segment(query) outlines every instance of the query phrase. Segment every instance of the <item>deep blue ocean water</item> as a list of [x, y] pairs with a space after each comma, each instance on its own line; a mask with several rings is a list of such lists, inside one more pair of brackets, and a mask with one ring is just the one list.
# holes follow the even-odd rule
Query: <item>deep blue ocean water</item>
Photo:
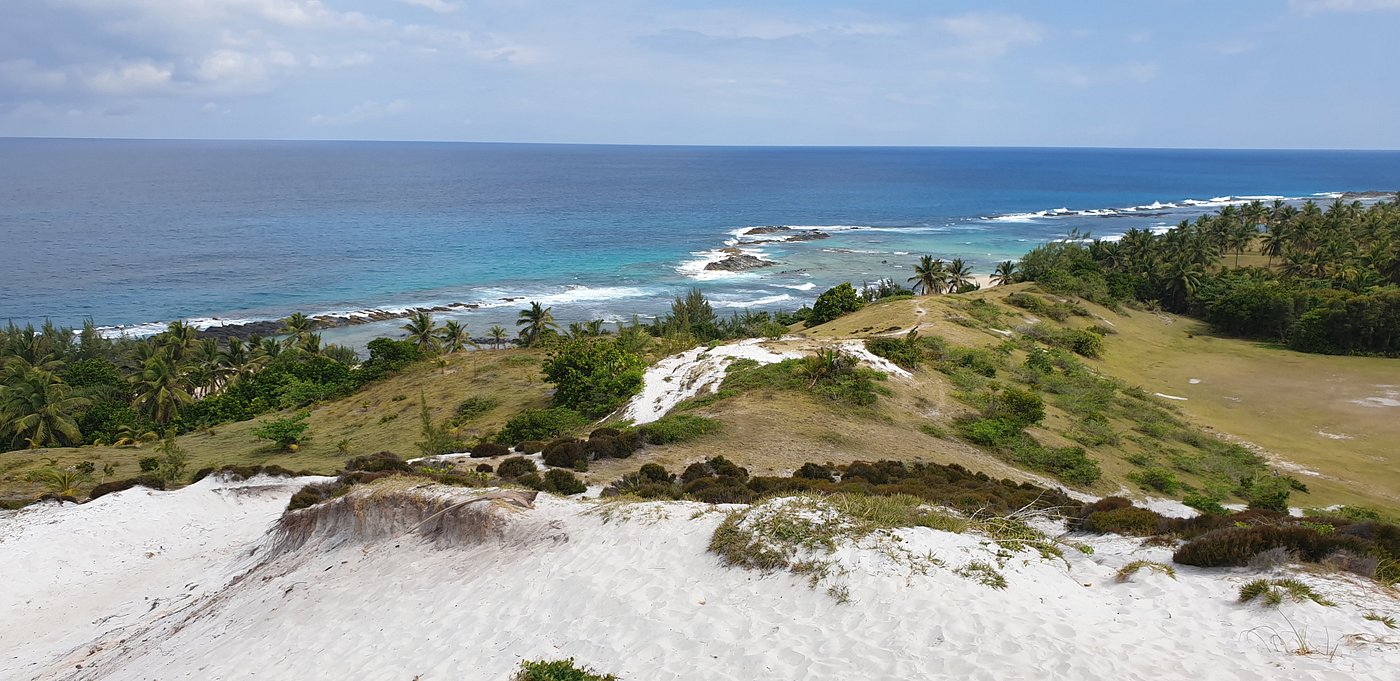
[[[741, 148], [418, 143], [81, 140], [0, 139], [0, 319], [131, 326], [180, 318], [239, 320], [312, 313], [455, 303], [480, 303], [482, 308], [459, 315], [479, 336], [490, 323], [509, 323], [522, 299], [546, 301], [562, 321], [653, 314], [691, 286], [703, 287], [720, 309], [795, 308], [836, 282], [908, 277], [910, 263], [921, 253], [969, 259], [980, 274], [1040, 243], [1078, 229], [1109, 237], [1134, 226], [1160, 228], [1215, 208], [1232, 196], [1301, 199], [1331, 192], [1400, 189], [1400, 152], [936, 148]], [[699, 269], [742, 228], [764, 225], [821, 226], [832, 238], [810, 242], [747, 245], [780, 265], [747, 274], [722, 276]]]

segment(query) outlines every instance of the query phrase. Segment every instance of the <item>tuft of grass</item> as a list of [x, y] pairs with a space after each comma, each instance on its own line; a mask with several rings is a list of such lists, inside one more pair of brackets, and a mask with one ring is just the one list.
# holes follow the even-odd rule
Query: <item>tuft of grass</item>
[[1008, 583], [1004, 576], [992, 565], [984, 561], [975, 560], [954, 571], [958, 575], [975, 581], [987, 587], [999, 590], [1003, 590], [1008, 587]]
[[1394, 629], [1399, 628], [1394, 617], [1373, 612], [1368, 612], [1363, 615], [1363, 619], [1380, 623], [1390, 629]]
[[1157, 562], [1145, 560], [1137, 560], [1127, 564], [1118, 570], [1115, 576], [1115, 581], [1119, 583], [1127, 582], [1130, 578], [1140, 570], [1146, 569], [1159, 574], [1164, 574], [1176, 580], [1176, 575], [1174, 568], [1169, 565]]
[[677, 443], [695, 439], [721, 429], [721, 424], [717, 420], [699, 415], [673, 413], [637, 428], [648, 443], [657, 445]]
[[1269, 580], [1254, 579], [1240, 587], [1238, 601], [1245, 604], [1256, 599], [1262, 599], [1266, 605], [1276, 606], [1282, 603], [1286, 596], [1296, 602], [1311, 601], [1328, 608], [1336, 604], [1322, 596], [1306, 584], [1298, 580], [1289, 578]]

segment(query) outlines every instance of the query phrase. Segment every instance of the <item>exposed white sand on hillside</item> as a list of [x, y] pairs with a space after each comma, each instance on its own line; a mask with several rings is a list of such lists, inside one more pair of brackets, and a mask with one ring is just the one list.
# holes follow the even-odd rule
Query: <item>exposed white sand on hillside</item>
[[[101, 635], [176, 610], [220, 588], [233, 576], [238, 556], [256, 546], [269, 524], [281, 514], [294, 490], [318, 477], [293, 480], [260, 477], [241, 482], [225, 482], [209, 477], [178, 492], [162, 492], [139, 488], [114, 493], [84, 505], [42, 504], [28, 507], [0, 522], [0, 668], [0, 679], [53, 678], [47, 674], [35, 674], [31, 665], [40, 660], [60, 659], [63, 652], [80, 647]], [[82, 660], [85, 650], [72, 659]]]
[[[729, 366], [735, 359], [750, 359], [766, 365], [804, 356], [827, 344], [801, 342], [795, 348], [773, 349], [765, 346], [761, 339], [749, 339], [712, 348], [698, 347], [666, 358], [651, 366], [644, 374], [642, 391], [623, 407], [621, 415], [638, 425], [653, 422], [664, 416], [679, 403], [705, 392], [715, 392], [723, 381]], [[846, 341], [835, 346], [878, 371], [901, 378], [913, 378], [909, 372], [867, 350], [862, 341]]]
[[[980, 537], [913, 527], [883, 544], [947, 563], [922, 573], [871, 543], [837, 549], [851, 601], [843, 604], [786, 572], [765, 576], [724, 565], [705, 549], [722, 515], [701, 504], [674, 502], [617, 507], [626, 518], [604, 519], [593, 504], [541, 496], [534, 510], [503, 514], [505, 527], [481, 543], [438, 550], [417, 536], [368, 541], [342, 535], [319, 539], [275, 558], [265, 550], [246, 558], [269, 514], [291, 492], [236, 503], [226, 492], [199, 485], [178, 492], [123, 495], [99, 507], [25, 516], [5, 527], [5, 536], [77, 536], [121, 557], [133, 526], [153, 537], [201, 536], [202, 550], [158, 571], [137, 560], [82, 560], [80, 569], [61, 568], [62, 550], [33, 557], [6, 587], [5, 599], [40, 588], [45, 597], [92, 603], [98, 589], [119, 589], [127, 601], [197, 583], [201, 594], [178, 607], [128, 613], [124, 628], [98, 639], [81, 623], [105, 608], [76, 604], [90, 612], [61, 622], [7, 601], [0, 657], [7, 666], [6, 679], [506, 679], [522, 658], [570, 658], [627, 679], [1153, 679], [1387, 679], [1400, 663], [1400, 636], [1360, 616], [1367, 611], [1397, 614], [1397, 602], [1368, 584], [1339, 577], [1300, 576], [1339, 603], [1334, 608], [1288, 602], [1277, 609], [1235, 603], [1238, 585], [1258, 574], [1244, 570], [1210, 572], [1178, 566], [1176, 579], [1142, 570], [1127, 583], [1115, 583], [1114, 571], [1135, 557], [1169, 562], [1171, 552], [1119, 536], [1071, 538], [1092, 545], [1092, 555], [1066, 550], [1067, 565], [1029, 552], [998, 558], [995, 547]], [[998, 563], [1009, 585], [998, 591], [953, 572], [973, 560]], [[1296, 626], [1319, 651], [1336, 646], [1335, 656], [1291, 654]], [[220, 589], [234, 573], [266, 557], [241, 578]], [[79, 643], [70, 657], [53, 655]], [[472, 497], [477, 489], [444, 492]]]
[[664, 359], [651, 366], [645, 373], [642, 391], [623, 408], [623, 417], [637, 424], [649, 423], [658, 420], [681, 402], [696, 396], [706, 390], [713, 392], [723, 380], [729, 364], [736, 359], [750, 359], [763, 364], [777, 363], [787, 359], [801, 357], [802, 353], [771, 350], [761, 345], [758, 339], [750, 339], [712, 348], [698, 347]]

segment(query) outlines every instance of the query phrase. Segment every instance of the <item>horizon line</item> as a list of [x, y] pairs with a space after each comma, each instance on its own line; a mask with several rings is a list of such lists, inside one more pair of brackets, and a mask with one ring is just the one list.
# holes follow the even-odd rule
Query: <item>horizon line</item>
[[1034, 149], [1051, 150], [1200, 151], [1357, 152], [1400, 153], [1400, 148], [1318, 147], [1275, 147], [1151, 146], [971, 144], [760, 144], [693, 143], [516, 141], [512, 140], [363, 139], [216, 137], [105, 137], [26, 135], [0, 135], [1, 140], [152, 142], [254, 142], [299, 143], [426, 144], [569, 146], [622, 147], [797, 149], [993, 149], [1016, 150]]

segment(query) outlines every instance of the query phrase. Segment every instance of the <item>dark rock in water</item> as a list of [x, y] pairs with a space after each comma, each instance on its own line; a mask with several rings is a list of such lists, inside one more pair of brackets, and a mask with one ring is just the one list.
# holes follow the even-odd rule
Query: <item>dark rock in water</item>
[[792, 231], [792, 228], [787, 226], [762, 226], [751, 228], [744, 232], [744, 236], [749, 236], [771, 234]]
[[707, 264], [704, 269], [711, 271], [721, 271], [738, 272], [773, 266], [777, 263], [759, 258], [752, 255], [739, 253], [741, 254], [732, 254], [722, 260]]
[[272, 336], [281, 332], [284, 324], [280, 321], [270, 321], [270, 320], [220, 326], [212, 326], [197, 333], [197, 338], [213, 338], [220, 341], [225, 341], [230, 338], [245, 338], [250, 335]]

